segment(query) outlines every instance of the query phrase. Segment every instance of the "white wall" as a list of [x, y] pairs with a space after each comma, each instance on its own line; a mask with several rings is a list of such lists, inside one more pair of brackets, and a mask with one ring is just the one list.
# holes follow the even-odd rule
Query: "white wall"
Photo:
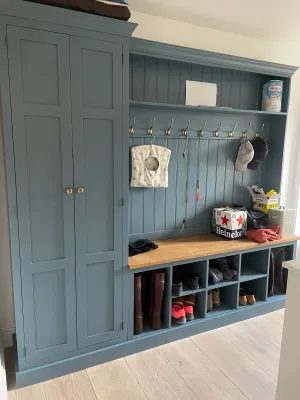
[[[134, 34], [135, 37], [206, 50], [285, 64], [300, 65], [300, 53], [294, 50], [299, 47], [296, 38], [294, 42], [262, 40], [245, 36], [187, 24], [154, 16], [133, 12], [132, 22], [137, 22], [139, 25]], [[2, 147], [2, 140], [0, 140], [0, 329], [9, 333], [14, 325], [13, 296], [12, 289], [11, 268], [9, 244], [7, 208]], [[296, 158], [297, 151], [300, 147], [298, 131], [300, 134], [300, 113], [296, 110], [300, 102], [300, 72], [297, 72], [293, 79], [291, 95], [291, 111], [288, 122], [288, 134], [285, 152], [286, 152], [283, 186], [283, 200], [286, 205], [296, 207], [298, 201], [299, 179], [294, 172], [300, 167], [300, 159]]]

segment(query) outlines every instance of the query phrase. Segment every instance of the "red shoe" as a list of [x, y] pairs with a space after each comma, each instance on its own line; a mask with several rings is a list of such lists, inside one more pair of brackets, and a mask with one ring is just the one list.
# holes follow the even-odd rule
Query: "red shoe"
[[172, 322], [176, 324], [181, 325], [186, 323], [186, 319], [185, 310], [182, 302], [177, 300], [175, 300], [172, 305]]

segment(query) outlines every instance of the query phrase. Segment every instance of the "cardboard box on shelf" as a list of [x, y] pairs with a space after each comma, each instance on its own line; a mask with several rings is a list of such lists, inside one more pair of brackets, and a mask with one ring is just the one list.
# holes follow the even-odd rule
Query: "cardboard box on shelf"
[[191, 81], [186, 81], [186, 105], [195, 106], [205, 106], [216, 107], [217, 93], [217, 84], [211, 83]]
[[263, 189], [253, 185], [254, 186], [248, 187], [248, 189], [252, 197], [253, 207], [256, 210], [262, 211], [266, 214], [268, 214], [269, 209], [274, 209], [279, 208], [279, 206], [280, 194], [276, 192], [273, 190], [269, 191], [266, 195]]
[[245, 211], [228, 208], [215, 208], [213, 211], [212, 225], [213, 233], [230, 240], [238, 239], [242, 238], [246, 236], [247, 222], [247, 215]]

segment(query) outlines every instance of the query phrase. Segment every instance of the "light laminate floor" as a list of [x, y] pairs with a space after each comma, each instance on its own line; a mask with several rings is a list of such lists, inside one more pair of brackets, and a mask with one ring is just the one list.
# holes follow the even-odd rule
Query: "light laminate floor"
[[7, 359], [9, 394], [9, 400], [167, 400], [274, 400], [276, 389], [284, 311], [280, 310], [276, 312], [166, 345], [60, 378], [18, 390], [14, 389], [13, 369], [11, 355], [7, 351]]

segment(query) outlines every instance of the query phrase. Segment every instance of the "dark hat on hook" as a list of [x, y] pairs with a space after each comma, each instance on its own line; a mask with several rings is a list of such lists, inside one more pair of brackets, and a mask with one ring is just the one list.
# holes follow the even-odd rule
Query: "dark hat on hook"
[[269, 151], [268, 145], [265, 139], [261, 138], [262, 137], [257, 137], [253, 142], [252, 140], [252, 144], [254, 151], [254, 156], [252, 161], [248, 164], [247, 168], [252, 170], [256, 170], [259, 166], [261, 162], [262, 161], [263, 161], [267, 158]]

